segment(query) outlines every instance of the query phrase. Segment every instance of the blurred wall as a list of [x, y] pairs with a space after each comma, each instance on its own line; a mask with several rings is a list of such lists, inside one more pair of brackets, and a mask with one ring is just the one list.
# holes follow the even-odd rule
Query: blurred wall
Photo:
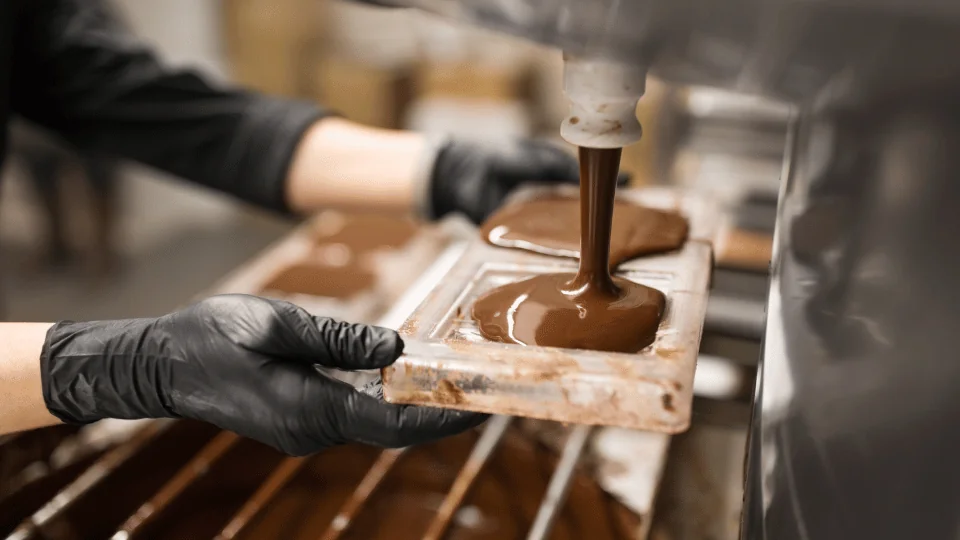
[[[185, 183], [174, 181], [165, 174], [129, 164], [123, 205], [126, 225], [123, 234], [123, 244], [132, 252], [145, 250], [169, 237], [191, 230], [224, 226], [236, 219], [241, 211], [235, 202], [220, 195]], [[228, 73], [221, 30], [221, 2], [217, 0], [112, 0], [131, 29], [154, 47], [164, 60], [175, 66], [198, 69], [213, 80], [226, 81]]]
[[218, 0], [112, 0], [134, 32], [153, 45], [172, 65], [197, 67], [207, 74], [222, 80], [226, 78], [226, 68], [221, 23], [222, 2]]

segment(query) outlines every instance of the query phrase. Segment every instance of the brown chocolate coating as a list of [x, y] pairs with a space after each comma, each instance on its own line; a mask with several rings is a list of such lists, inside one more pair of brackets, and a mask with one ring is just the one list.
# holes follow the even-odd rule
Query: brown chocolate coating
[[59, 425], [46, 428], [4, 435], [0, 436], [0, 497], [4, 496], [8, 490], [18, 483], [16, 478], [25, 468], [34, 463], [47, 463], [50, 457], [59, 445], [78, 431], [78, 426]]
[[309, 260], [281, 269], [261, 290], [266, 295], [277, 294], [281, 295], [300, 294], [328, 298], [347, 299], [372, 288], [377, 282], [369, 255], [375, 252], [400, 248], [409, 242], [418, 231], [418, 224], [408, 217], [369, 213], [343, 213], [330, 211], [320, 215], [312, 224], [310, 233], [315, 243]]
[[[580, 210], [579, 200], [574, 197], [552, 195], [548, 197], [508, 205], [491, 216], [481, 228], [481, 235], [490, 244], [501, 247], [521, 249], [547, 255], [574, 258], [580, 257], [580, 230], [577, 226]], [[628, 201], [618, 200], [614, 204], [614, 210], [609, 259], [611, 268], [636, 257], [672, 251], [681, 247], [687, 238], [688, 224], [685, 218], [676, 213], [644, 207]]]
[[371, 288], [375, 282], [375, 275], [356, 266], [346, 267], [333, 267], [308, 263], [301, 263], [284, 268], [263, 286], [263, 290], [267, 295], [271, 291], [283, 294], [301, 294], [313, 296], [346, 299]]
[[[471, 489], [445, 537], [452, 540], [521, 539], [525, 537], [536, 515], [557, 460], [555, 454], [516, 428], [509, 430]], [[366, 502], [342, 538], [372, 540], [380, 539], [401, 540], [422, 538], [477, 439], [477, 433], [471, 432], [407, 450]], [[303, 473], [290, 483], [238, 537], [244, 539], [279, 537], [295, 540], [319, 538], [375, 458], [376, 452], [368, 447], [348, 446], [332, 449], [312, 459]], [[607, 494], [585, 472], [577, 471], [567, 501], [550, 536], [557, 540], [588, 538], [621, 539], [633, 538], [639, 526], [639, 518]]]
[[[217, 431], [210, 426], [183, 421], [146, 443], [130, 456], [108, 466], [103, 479], [68, 502], [68, 506], [55, 514], [40, 531], [35, 528], [28, 537], [64, 540], [108, 537], [125, 518], [138, 509], [149, 509], [154, 518], [134, 530], [130, 538], [212, 538], [237, 513], [284, 460], [279, 453], [252, 441], [241, 439], [205, 467], [187, 470], [189, 483], [173, 499], [160, 501], [155, 494]], [[524, 539], [532, 524], [557, 462], [557, 454], [520, 428], [510, 427], [467, 495], [445, 538], [457, 540]], [[363, 504], [342, 539], [421, 539], [478, 439], [478, 432], [473, 431], [407, 450], [391, 468], [379, 486]], [[311, 456], [285, 486], [266, 500], [258, 513], [250, 517], [236, 538], [248, 539], [270, 538], [315, 539], [322, 535], [382, 450], [360, 445], [344, 445]], [[575, 471], [567, 500], [549, 537], [558, 540], [587, 538], [622, 539], [634, 538], [641, 519], [602, 490], [584, 469]], [[30, 498], [32, 510], [55, 495], [55, 489], [45, 488]], [[1, 514], [9, 530], [29, 513], [21, 511], [17, 516]], [[66, 476], [71, 480], [90, 464], [85, 461]], [[210, 454], [209, 443], [200, 454]], [[148, 499], [155, 503], [142, 507]]]
[[[150, 539], [213, 538], [266, 478], [282, 458], [281, 454], [269, 447], [248, 439], [240, 439], [218, 459], [214, 459], [206, 466], [190, 470], [186, 488], [168, 500], [154, 494], [149, 504], [142, 505], [137, 513], [144, 517], [149, 514], [150, 520], [131, 529], [130, 536], [132, 540]], [[209, 445], [195, 455], [194, 459], [216, 453], [216, 449]], [[271, 538], [285, 538], [281, 534]]]
[[379, 213], [354, 213], [344, 214], [332, 212], [321, 215], [313, 224], [312, 235], [318, 246], [333, 244], [342, 244], [347, 246], [357, 255], [380, 249], [400, 248], [409, 242], [417, 232], [418, 226], [416, 222], [408, 217]]
[[65, 466], [53, 470], [21, 485], [17, 490], [0, 499], [0, 537], [5, 537], [21, 522], [39, 509], [75, 478], [92, 464], [101, 454], [95, 453], [86, 456]]
[[[482, 336], [489, 340], [508, 343], [631, 353], [639, 351], [653, 342], [667, 300], [660, 291], [622, 279], [613, 280], [609, 269], [616, 183], [621, 149], [600, 149], [580, 148], [581, 183], [580, 210], [582, 256], [577, 274], [547, 274], [503, 286], [488, 292], [475, 302], [471, 312]], [[686, 237], [686, 223], [683, 219], [683, 237]], [[630, 229], [623, 229], [628, 237]]]
[[81, 487], [75, 486], [59, 495], [63, 504], [36, 530], [24, 537], [31, 539], [66, 540], [90, 538], [108, 538], [126, 518], [169, 479], [210, 438], [218, 431], [214, 426], [183, 419], [159, 434], [151, 426], [136, 435], [128, 444], [138, 446], [137, 450], [128, 455], [123, 449], [106, 454], [97, 464], [103, 475], [95, 482]]
[[576, 276], [572, 274], [547, 274], [503, 286], [492, 291], [477, 301], [473, 308], [473, 315], [484, 338], [497, 342], [631, 353], [639, 351], [654, 341], [657, 328], [665, 306], [665, 297], [660, 291], [619, 278], [613, 279], [620, 292], [614, 296], [598, 294], [589, 286], [580, 294], [570, 293], [570, 285]]

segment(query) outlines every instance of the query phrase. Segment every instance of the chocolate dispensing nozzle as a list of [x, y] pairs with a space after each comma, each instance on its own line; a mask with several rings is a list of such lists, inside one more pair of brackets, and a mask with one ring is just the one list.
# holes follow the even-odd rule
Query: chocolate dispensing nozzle
[[569, 113], [561, 124], [561, 136], [568, 142], [578, 146], [596, 148], [620, 148], [639, 141], [643, 132], [636, 114], [637, 103], [645, 91], [646, 67], [642, 65], [624, 64], [613, 61], [564, 54], [564, 91], [570, 103]]

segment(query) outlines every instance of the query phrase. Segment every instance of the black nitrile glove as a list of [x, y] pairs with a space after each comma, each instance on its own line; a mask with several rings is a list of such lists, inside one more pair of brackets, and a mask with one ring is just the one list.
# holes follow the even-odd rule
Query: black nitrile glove
[[[530, 140], [511, 140], [496, 145], [453, 141], [441, 147], [434, 163], [430, 183], [429, 218], [437, 219], [451, 212], [461, 212], [478, 225], [502, 204], [511, 191], [524, 183], [549, 184], [579, 184], [579, 165], [575, 156], [546, 141]], [[628, 180], [628, 176], [622, 173], [618, 181], [622, 184]]]
[[262, 442], [293, 455], [305, 455], [340, 443], [359, 442], [390, 447], [413, 445], [452, 435], [481, 423], [485, 416], [441, 409], [389, 404], [317, 372], [315, 365], [348, 370], [376, 369], [392, 364], [402, 352], [403, 343], [395, 331], [313, 316], [291, 303], [242, 295], [214, 297], [161, 318], [79, 323], [59, 322], [48, 332], [40, 360], [44, 399], [50, 412], [65, 422], [84, 423], [106, 418], [142, 418], [183, 417], [204, 421]]

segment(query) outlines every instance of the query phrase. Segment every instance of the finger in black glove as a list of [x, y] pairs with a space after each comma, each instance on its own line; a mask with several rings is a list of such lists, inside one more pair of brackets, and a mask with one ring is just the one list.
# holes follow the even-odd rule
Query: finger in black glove
[[313, 316], [291, 303], [243, 295], [226, 295], [211, 298], [161, 318], [78, 323], [61, 321], [49, 330], [40, 360], [44, 398], [50, 412], [65, 422], [84, 423], [106, 418], [140, 418], [183, 417], [204, 421], [270, 445], [291, 455], [304, 455], [341, 443], [358, 442], [388, 447], [410, 446], [455, 434], [482, 423], [484, 415], [442, 409], [390, 404], [319, 373], [314, 366], [351, 370], [377, 369], [392, 364], [403, 351], [402, 339], [392, 330]]

